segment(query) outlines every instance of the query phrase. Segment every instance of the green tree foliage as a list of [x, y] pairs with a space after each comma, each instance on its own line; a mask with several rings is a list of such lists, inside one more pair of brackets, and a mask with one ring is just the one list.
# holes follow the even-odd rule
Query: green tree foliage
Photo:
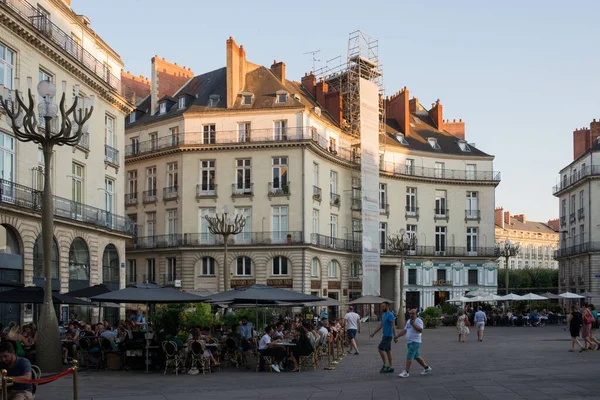
[[[556, 290], [558, 286], [558, 270], [547, 268], [533, 268], [527, 267], [520, 269], [513, 269], [509, 270], [509, 291], [518, 294], [524, 294], [530, 292], [543, 292]], [[501, 268], [498, 272], [498, 288], [502, 291], [505, 287], [505, 270]]]

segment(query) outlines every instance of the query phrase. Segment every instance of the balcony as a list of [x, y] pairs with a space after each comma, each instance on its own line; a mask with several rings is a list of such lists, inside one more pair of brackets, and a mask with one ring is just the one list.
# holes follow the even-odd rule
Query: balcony
[[433, 281], [433, 286], [452, 286], [452, 281], [443, 279], [440, 279]]
[[313, 200], [320, 201], [322, 200], [322, 192], [321, 188], [317, 187], [318, 186], [313, 186], [313, 197], [312, 195]]
[[449, 209], [441, 208], [435, 208], [434, 211], [434, 219], [435, 221], [440, 220], [444, 220], [448, 221], [449, 219]]
[[285, 196], [290, 196], [290, 182], [282, 181], [284, 182], [269, 182], [268, 185], [268, 196], [270, 197]]
[[352, 197], [351, 200], [351, 210], [354, 211], [361, 211], [362, 209], [362, 199], [358, 197]]
[[596, 165], [592, 166], [587, 166], [578, 171], [574, 174], [565, 179], [563, 177], [562, 181], [553, 187], [553, 195], [557, 196], [561, 194], [565, 190], [569, 188], [582, 180], [587, 177], [594, 176], [600, 176], [600, 165]]
[[136, 192], [134, 193], [129, 193], [125, 194], [125, 205], [128, 206], [134, 206], [138, 204], [138, 193]]
[[181, 278], [182, 274], [181, 271], [171, 271], [170, 273], [166, 273], [162, 275], [162, 280], [161, 282], [163, 286], [180, 287], [181, 285]]
[[569, 215], [569, 222], [572, 224], [576, 222], [576, 216], [575, 212], [574, 212]]
[[232, 197], [249, 197], [253, 196], [253, 183], [241, 183], [237, 184], [236, 183], [232, 184]]
[[[435, 246], [425, 246], [417, 245], [414, 250], [406, 250], [406, 255], [436, 257], [498, 257], [498, 252], [495, 247], [483, 247], [447, 246], [439, 248]], [[388, 249], [386, 253], [392, 255], [396, 254], [397, 252]]]
[[178, 186], [174, 186], [172, 187], [167, 187], [163, 188], [163, 201], [177, 200], [179, 197]]
[[585, 218], [585, 212], [584, 208], [580, 208], [579, 210], [578, 208], [578, 220], [581, 220]]
[[196, 199], [207, 198], [216, 198], [217, 196], [217, 184], [208, 183], [204, 183], [202, 184], [197, 184], [196, 187]]
[[[119, 216], [101, 209], [88, 205], [57, 196], [53, 196], [53, 214], [55, 217], [78, 222], [123, 233], [130, 234], [134, 232], [134, 222], [127, 217]], [[0, 205], [10, 207], [41, 213], [42, 192], [31, 188], [8, 181], [0, 179]]]
[[380, 203], [379, 206], [380, 214], [383, 215], [388, 215], [388, 217], [390, 212], [389, 209], [389, 204], [385, 203]]
[[81, 136], [79, 141], [76, 146], [78, 148], [84, 151], [85, 152], [89, 152], [90, 147], [89, 144], [90, 136], [89, 138], [89, 133], [85, 132], [81, 134]]
[[111, 146], [105, 145], [105, 163], [107, 163], [113, 166], [117, 167], [120, 165], [119, 158], [119, 151]]
[[501, 178], [500, 172], [494, 171], [478, 171], [456, 170], [449, 170], [447, 169], [441, 170], [434, 168], [425, 167], [409, 166], [403, 163], [384, 162], [380, 164], [380, 170], [386, 172], [398, 175], [408, 176], [418, 178], [425, 178], [437, 180], [454, 180], [483, 182], [500, 182]]
[[418, 221], [419, 217], [419, 208], [417, 207], [412, 206], [408, 206], [406, 207], [405, 208], [405, 218], [416, 218]]
[[97, 59], [74, 40], [70, 33], [68, 34], [54, 24], [34, 6], [24, 0], [0, 0], [0, 4], [10, 9], [26, 21], [44, 37], [57, 46], [75, 60], [87, 70], [109, 85], [118, 92], [121, 92], [121, 83], [120, 78], [112, 74], [109, 68], [101, 61]]
[[145, 204], [156, 203], [157, 199], [157, 189], [152, 189], [143, 192], [143, 204]]
[[481, 211], [479, 210], [474, 210], [468, 209], [466, 210], [465, 211], [465, 221], [471, 221], [475, 220], [479, 222], [480, 222], [481, 218]]
[[334, 193], [330, 193], [330, 205], [333, 206], [337, 207], [339, 208], [341, 204], [341, 196], [338, 194]]
[[[141, 237], [137, 237], [132, 240], [129, 248], [138, 249], [172, 248], [183, 247], [201, 247], [222, 246], [224, 243], [222, 236], [208, 233], [186, 233], [184, 234], [172, 234]], [[290, 245], [303, 244], [303, 235], [301, 231], [284, 231], [280, 232], [244, 232], [237, 235], [229, 236], [228, 245]]]
[[318, 247], [331, 249], [348, 251], [353, 252], [361, 252], [362, 248], [361, 242], [350, 239], [344, 239], [327, 236], [319, 234], [311, 234], [311, 244]]
[[589, 242], [569, 247], [562, 248], [554, 252], [554, 258], [556, 259], [592, 252], [600, 252], [600, 242]]

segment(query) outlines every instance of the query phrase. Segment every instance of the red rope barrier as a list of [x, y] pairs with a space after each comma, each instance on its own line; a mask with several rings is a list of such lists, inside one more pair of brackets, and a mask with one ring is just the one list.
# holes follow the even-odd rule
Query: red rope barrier
[[35, 384], [40, 385], [45, 384], [59, 379], [64, 377], [72, 373], [73, 373], [73, 368], [70, 368], [65, 371], [61, 373], [54, 375], [34, 380], [32, 380], [21, 378], [11, 378], [11, 381], [15, 383]]

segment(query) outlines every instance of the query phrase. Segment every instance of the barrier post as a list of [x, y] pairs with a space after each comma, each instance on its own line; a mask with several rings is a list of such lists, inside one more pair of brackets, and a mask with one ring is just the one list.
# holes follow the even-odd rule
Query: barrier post
[[328, 363], [328, 367], [323, 368], [326, 370], [334, 370], [337, 369], [333, 366], [332, 365], [332, 353], [331, 355], [332, 348], [331, 341], [328, 340], [327, 349]]
[[2, 400], [7, 400], [8, 396], [7, 389], [7, 373], [8, 373], [6, 369], [2, 369], [1, 372], [2, 377], [1, 378], [1, 384], [2, 396]]
[[73, 400], [78, 400], [78, 384], [77, 380], [78, 376], [78, 360], [74, 360], [72, 361], [73, 367], [72, 366], [73, 372]]

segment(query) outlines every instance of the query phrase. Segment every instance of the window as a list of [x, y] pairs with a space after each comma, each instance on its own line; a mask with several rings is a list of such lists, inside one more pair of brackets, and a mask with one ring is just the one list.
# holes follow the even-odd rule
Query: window
[[132, 170], [134, 171], [128, 171], [128, 190], [129, 198], [132, 199], [136, 199], [137, 197], [138, 186], [137, 181], [137, 170]]
[[129, 121], [130, 123], [134, 123], [136, 120], [136, 113], [135, 111], [133, 112], [129, 115]]
[[288, 273], [288, 259], [285, 257], [281, 256], [277, 256], [272, 259], [272, 275], [287, 275]]
[[381, 212], [386, 212], [387, 208], [387, 185], [385, 184], [379, 184], [379, 207]]
[[469, 253], [473, 253], [477, 252], [478, 240], [478, 229], [474, 227], [468, 227], [467, 230], [467, 252]]
[[459, 140], [458, 143], [458, 145], [461, 151], [466, 152], [470, 152], [471, 150], [466, 141], [464, 140]]
[[167, 235], [172, 235], [177, 233], [178, 231], [178, 210], [176, 209], [169, 209], [171, 210], [166, 210], [166, 223], [165, 230]]
[[286, 103], [288, 99], [288, 93], [284, 92], [278, 92], [276, 95], [276, 103]]
[[387, 223], [383, 222], [380, 222], [379, 226], [380, 240], [380, 250], [385, 251], [387, 247]]
[[337, 238], [338, 230], [338, 216], [331, 213], [330, 218], [330, 236], [333, 244], [334, 239]]
[[570, 214], [575, 214], [575, 212], [576, 196], [574, 193], [571, 197], [570, 208]]
[[313, 185], [319, 187], [319, 166], [317, 163], [313, 163]]
[[319, 275], [319, 271], [320, 263], [318, 258], [314, 257], [311, 261], [311, 277], [318, 277]]
[[180, 97], [178, 100], [178, 108], [181, 109], [185, 108], [186, 104], [186, 98], [184, 97]]
[[139, 151], [139, 137], [133, 137], [135, 138], [130, 138], [130, 141], [131, 155], [134, 155], [138, 153]]
[[444, 171], [445, 167], [444, 163], [440, 162], [436, 162], [435, 165], [434, 174], [435, 178], [443, 178], [444, 176]]
[[433, 138], [428, 138], [428, 141], [431, 147], [436, 150], [440, 150], [440, 147], [437, 141], [437, 139]]
[[279, 120], [274, 122], [274, 135], [273, 139], [276, 141], [287, 140], [287, 120]]
[[129, 284], [133, 284], [137, 283], [137, 270], [136, 261], [135, 259], [131, 260], [132, 259], [128, 260], [128, 265], [127, 269], [126, 282]]
[[172, 163], [167, 163], [167, 172], [166, 187], [171, 189], [175, 189], [176, 190], [178, 186], [178, 163], [176, 162], [170, 162]]
[[415, 171], [415, 160], [413, 159], [406, 159], [405, 164], [406, 174], [410, 175], [414, 175]]
[[252, 190], [251, 181], [251, 159], [236, 159], [236, 194], [251, 194]]
[[165, 114], [167, 110], [167, 106], [166, 102], [161, 102], [159, 105], [159, 114]]
[[166, 266], [165, 281], [168, 282], [174, 282], [177, 278], [177, 259], [174, 257], [167, 257], [166, 260]]
[[214, 217], [215, 213], [215, 208], [200, 208], [200, 214], [199, 218], [200, 218], [199, 224], [200, 228], [200, 243], [207, 244], [215, 244], [215, 235], [209, 232], [209, 225], [207, 219], [206, 221], [206, 216], [210, 216]]
[[466, 194], [466, 215], [468, 219], [473, 219], [478, 218], [478, 192], [467, 191]]
[[337, 143], [336, 138], [330, 137], [329, 140], [329, 151], [337, 154]]
[[313, 209], [312, 214], [312, 230], [313, 234], [319, 234], [319, 210], [315, 209]]
[[15, 51], [5, 46], [4, 44], [0, 43], [0, 86], [4, 85], [3, 86], [10, 90], [12, 90], [13, 81], [14, 77], [15, 55]]
[[113, 148], [116, 148], [115, 124], [115, 118], [107, 114], [105, 116], [105, 144]]
[[245, 224], [242, 231], [235, 235], [235, 243], [244, 243], [248, 244], [251, 242], [252, 222], [252, 207], [235, 207], [235, 214], [245, 216]]
[[252, 100], [253, 96], [250, 94], [246, 94], [242, 95], [242, 105], [250, 105], [252, 104]]
[[584, 191], [582, 190], [579, 195], [579, 209], [583, 210], [584, 206]]
[[201, 193], [206, 194], [214, 194], [216, 189], [215, 181], [216, 177], [216, 169], [214, 160], [201, 160], [200, 183], [200, 187]]
[[238, 257], [237, 260], [237, 267], [236, 272], [237, 276], [252, 276], [251, 260], [249, 257], [243, 256], [245, 257]]
[[408, 284], [411, 285], [417, 285], [417, 269], [413, 268], [409, 268], [411, 269], [408, 269]]
[[[115, 186], [115, 182], [114, 180], [109, 178], [105, 178], [105, 211], [109, 214], [113, 213], [114, 211], [114, 200], [115, 194], [114, 190]], [[108, 214], [106, 218], [109, 218]]]
[[328, 275], [329, 279], [339, 279], [339, 273], [340, 269], [338, 261], [334, 260], [331, 260], [329, 264]]
[[406, 234], [410, 236], [416, 236], [417, 234], [417, 225], [407, 224], [406, 227]]
[[444, 190], [436, 190], [435, 193], [435, 215], [438, 216], [442, 216], [442, 217], [447, 215], [447, 206], [446, 191]]
[[[15, 160], [15, 139], [7, 134], [0, 131], [0, 178], [8, 182], [14, 182]], [[8, 196], [13, 197], [11, 185], [8, 192], [4, 187], [2, 193], [2, 200], [8, 193]], [[42, 190], [43, 179], [35, 189]], [[43, 153], [42, 155], [42, 166], [43, 164]], [[40, 170], [37, 167], [35, 171]], [[38, 171], [36, 175], [40, 175]], [[38, 167], [39, 165], [39, 158], [38, 160]]]
[[566, 214], [566, 199], [562, 199], [561, 210], [561, 217], [564, 217]]
[[580, 227], [580, 243], [582, 246], [585, 242], [585, 225], [581, 224]]
[[175, 127], [173, 127], [169, 128], [169, 130], [171, 141], [171, 145], [173, 146], [177, 146], [179, 143], [179, 127], [177, 126]]
[[336, 171], [330, 171], [330, 192], [333, 196], [333, 194], [337, 194], [337, 189], [338, 175]]
[[251, 126], [250, 122], [241, 122], [243, 123], [238, 123], [238, 141], [241, 142], [249, 142], [250, 140]]
[[472, 269], [468, 270], [468, 285], [478, 285], [478, 270], [476, 269]]
[[438, 253], [444, 253], [446, 249], [446, 237], [447, 227], [443, 226], [436, 226], [435, 229], [435, 252]]
[[220, 96], [219, 95], [211, 94], [209, 97], [209, 107], [216, 107], [218, 104], [220, 100]]
[[146, 168], [146, 190], [151, 194], [149, 195], [155, 196], [156, 194], [157, 179], [156, 176], [156, 167], [148, 167], [150, 168]]
[[152, 258], [146, 259], [146, 277], [145, 281], [153, 283], [157, 281], [156, 280], [155, 259]]
[[215, 144], [216, 142], [216, 125], [213, 124], [203, 125], [203, 144]]
[[[72, 198], [73, 202], [77, 203], [78, 209], [84, 201], [83, 197], [84, 189], [84, 167], [76, 163], [72, 163]], [[78, 214], [82, 214], [79, 211]]]
[[398, 142], [403, 145], [408, 146], [408, 142], [406, 140], [404, 134], [400, 133], [396, 133], [395, 136]]
[[156, 232], [155, 228], [156, 218], [156, 212], [147, 212], [146, 215], [146, 236], [150, 237], [154, 236]]
[[357, 278], [360, 276], [361, 268], [361, 263], [357, 261], [353, 262], [352, 262], [350, 266], [350, 278]]
[[284, 186], [288, 186], [288, 161], [287, 157], [274, 157], [272, 160], [272, 172], [273, 180], [272, 185], [273, 189], [283, 190]]
[[154, 151], [158, 149], [158, 134], [155, 132], [149, 134], [149, 138], [151, 151]]
[[282, 243], [286, 240], [288, 228], [288, 206], [272, 206], [272, 231], [273, 237], [272, 239], [274, 243]]
[[[445, 281], [447, 280], [447, 273], [446, 269], [438, 269], [436, 273], [437, 273], [438, 286], [439, 285], [445, 285]], [[443, 282], [440, 282], [441, 281]]]
[[416, 213], [416, 206], [417, 188], [407, 187], [406, 194], [406, 211], [408, 215], [415, 215]]
[[201, 275], [206, 276], [214, 276], [215, 274], [215, 259], [211, 257], [203, 257], [201, 260]]
[[474, 164], [466, 164], [465, 170], [466, 174], [466, 179], [469, 180], [475, 180], [476, 178], [477, 173], [476, 172], [476, 165]]

